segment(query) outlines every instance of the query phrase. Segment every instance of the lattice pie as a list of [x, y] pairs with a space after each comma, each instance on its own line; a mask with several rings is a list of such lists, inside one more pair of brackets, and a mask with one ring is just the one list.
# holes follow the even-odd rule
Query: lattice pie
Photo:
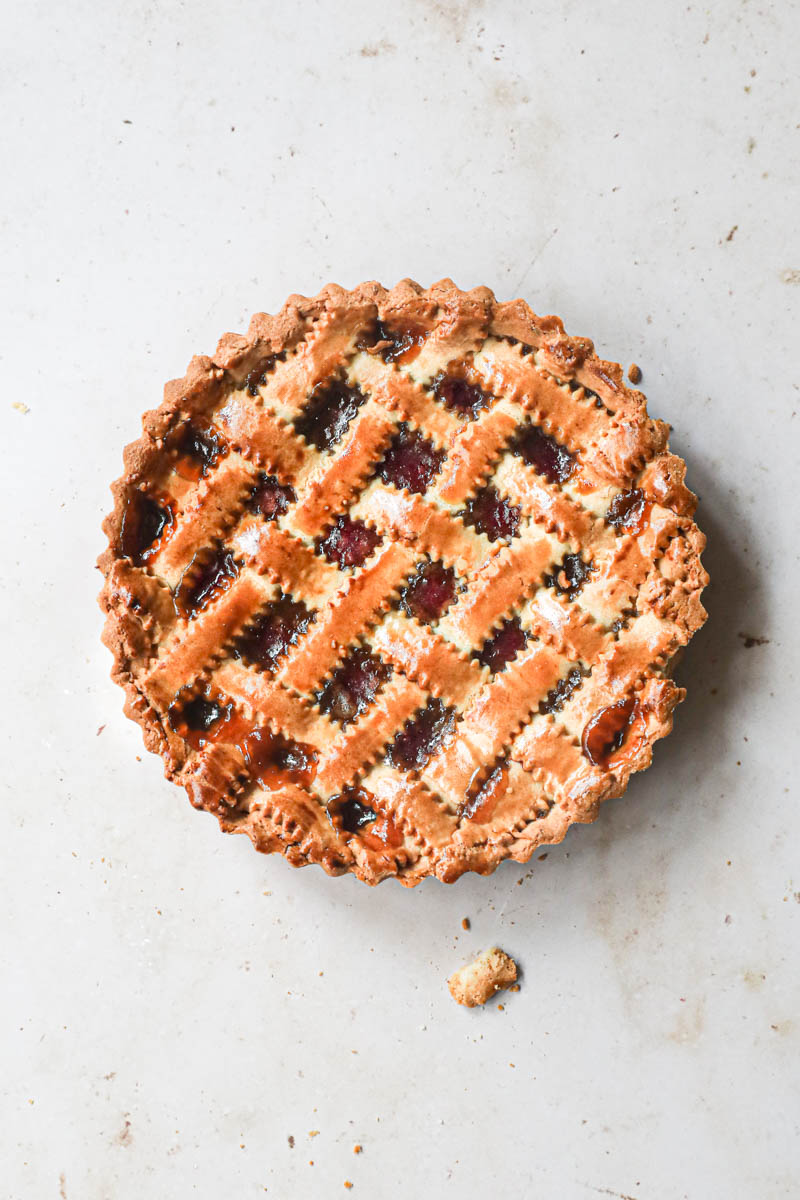
[[430, 873], [449, 883], [468, 869], [487, 874], [505, 857], [526, 861], [537, 846], [561, 840], [570, 823], [592, 821], [602, 800], [622, 794], [631, 773], [650, 765], [653, 742], [670, 731], [673, 709], [685, 694], [669, 677], [670, 663], [704, 620], [702, 536], [692, 519], [696, 499], [684, 485], [685, 464], [667, 451], [668, 425], [649, 419], [643, 395], [624, 386], [620, 366], [598, 360], [590, 340], [567, 337], [557, 317], [538, 318], [524, 302], [498, 303], [487, 288], [462, 293], [448, 279], [426, 290], [407, 280], [389, 292], [372, 282], [348, 292], [330, 285], [313, 299], [293, 295], [277, 316], [254, 315], [248, 334], [223, 336], [213, 358], [195, 357], [184, 379], [167, 384], [164, 403], [144, 417], [144, 435], [125, 451], [125, 476], [113, 486], [115, 509], [104, 525], [110, 546], [101, 557], [106, 643], [115, 656], [113, 676], [127, 691], [126, 713], [142, 725], [147, 748], [164, 756], [167, 776], [185, 786], [193, 805], [216, 814], [224, 831], [246, 833], [261, 851], [281, 851], [291, 864], [319, 863], [331, 874], [351, 871], [370, 884], [392, 875], [411, 886]]

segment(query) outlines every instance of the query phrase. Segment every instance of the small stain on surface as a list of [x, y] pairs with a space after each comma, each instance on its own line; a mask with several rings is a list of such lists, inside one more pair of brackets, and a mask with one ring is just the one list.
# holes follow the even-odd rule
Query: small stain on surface
[[783, 282], [788, 285], [800, 285], [800, 270], [787, 268], [782, 271], [780, 277]]
[[755, 636], [740, 632], [738, 635], [743, 642], [744, 648], [751, 648], [755, 646], [760, 646], [769, 644], [769, 639]]
[[287, 1140], [290, 1148], [294, 1148], [295, 1144], [295, 1139], [293, 1135], [288, 1135]]
[[96, 734], [96, 736], [98, 736], [102, 733], [105, 728], [105, 724], [103, 724], [98, 727]]
[[59, 1194], [60, 1200], [67, 1200], [66, 1182], [65, 1173], [61, 1172], [59, 1176]]
[[732, 227], [726, 236], [725, 239], [726, 242], [731, 242], [733, 239], [738, 229], [738, 224]]
[[114, 1139], [116, 1144], [123, 1147], [127, 1147], [131, 1145], [133, 1141], [133, 1137], [131, 1131], [131, 1122], [128, 1115], [125, 1115], [122, 1127], [116, 1135]]
[[359, 56], [366, 58], [373, 58], [392, 53], [396, 51], [396, 45], [386, 39], [383, 39], [376, 43], [366, 44], [359, 49]]

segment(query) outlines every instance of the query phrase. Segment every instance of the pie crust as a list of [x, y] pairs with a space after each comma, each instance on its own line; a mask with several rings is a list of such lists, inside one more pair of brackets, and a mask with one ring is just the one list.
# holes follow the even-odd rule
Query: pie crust
[[255, 314], [246, 336], [226, 334], [212, 357], [195, 357], [183, 379], [167, 383], [163, 404], [143, 417], [144, 435], [124, 450], [125, 475], [113, 485], [114, 509], [103, 525], [110, 544], [97, 562], [106, 580], [100, 596], [115, 680], [126, 690], [125, 712], [142, 726], [146, 748], [163, 756], [167, 776], [185, 787], [193, 805], [216, 814], [223, 831], [248, 834], [257, 849], [376, 883], [390, 875], [411, 886], [430, 874], [450, 883], [467, 870], [488, 874], [506, 857], [525, 862], [538, 846], [562, 840], [570, 823], [593, 821], [601, 801], [622, 795], [631, 774], [650, 765], [654, 741], [671, 731], [673, 707], [686, 695], [669, 677], [671, 662], [707, 617], [699, 597], [708, 580], [699, 558], [706, 540], [692, 520], [697, 498], [684, 485], [685, 463], [668, 451], [668, 425], [648, 418], [644, 395], [625, 386], [620, 365], [597, 359], [591, 340], [567, 336], [558, 317], [537, 317], [522, 300], [500, 304], [486, 287], [462, 292], [448, 279], [425, 289], [407, 279], [389, 291], [372, 281], [349, 291], [328, 285], [314, 299], [292, 295], [277, 315]]

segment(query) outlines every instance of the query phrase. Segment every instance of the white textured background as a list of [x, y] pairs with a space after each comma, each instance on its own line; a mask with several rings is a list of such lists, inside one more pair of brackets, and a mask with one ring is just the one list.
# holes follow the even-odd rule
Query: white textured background
[[[701, 6], [637, 0], [456, 3], [83, 2], [6, 4], [0, 96], [2, 143], [3, 683], [2, 917], [0, 1195], [18, 1200], [345, 1196], [427, 1196], [745, 1200], [797, 1197], [800, 879], [797, 802], [797, 462], [799, 6], [728, 0]], [[142, 411], [159, 402], [162, 383], [258, 308], [273, 312], [289, 292], [410, 275], [427, 284], [446, 274], [557, 313], [609, 357], [640, 362], [652, 412], [675, 425], [673, 446], [687, 458], [709, 544], [711, 618], [679, 670], [691, 693], [650, 772], [531, 869], [506, 864], [491, 880], [370, 889], [256, 855], [243, 839], [225, 838], [164, 779], [110, 683], [96, 602], [100, 520]], [[520, 959], [525, 985], [501, 1010], [457, 1010], [443, 981], [468, 954], [496, 940]]]

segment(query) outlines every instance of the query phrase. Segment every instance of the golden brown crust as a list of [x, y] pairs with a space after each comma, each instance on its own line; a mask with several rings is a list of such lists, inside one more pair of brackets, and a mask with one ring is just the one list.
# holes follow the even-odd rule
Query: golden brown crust
[[[447, 279], [426, 289], [407, 279], [389, 291], [370, 281], [349, 292], [330, 284], [315, 297], [291, 296], [277, 315], [255, 314], [246, 335], [225, 334], [212, 357], [194, 357], [184, 378], [166, 384], [163, 404], [143, 417], [143, 436], [124, 450], [125, 475], [112, 486], [114, 509], [103, 525], [109, 544], [97, 562], [106, 580], [99, 601], [107, 617], [103, 638], [114, 657], [112, 676], [126, 691], [126, 713], [142, 726], [146, 747], [164, 757], [167, 776], [185, 786], [193, 804], [216, 814], [224, 830], [246, 833], [259, 850], [280, 851], [294, 866], [317, 861], [333, 874], [351, 871], [372, 884], [391, 874], [411, 886], [430, 873], [449, 883], [467, 870], [488, 873], [506, 856], [525, 862], [537, 846], [561, 840], [571, 823], [594, 820], [600, 801], [623, 793], [631, 773], [649, 765], [654, 741], [671, 731], [673, 709], [685, 694], [668, 677], [669, 664], [706, 618], [699, 596], [708, 580], [699, 558], [705, 539], [692, 521], [696, 500], [684, 484], [685, 464], [667, 450], [668, 426], [648, 418], [644, 395], [626, 387], [620, 365], [599, 360], [589, 339], [568, 337], [558, 317], [537, 317], [522, 300], [499, 304], [486, 287], [462, 293]], [[313, 779], [292, 775], [255, 783], [238, 740], [189, 744], [168, 714], [177, 693], [198, 694], [205, 686], [246, 725], [312, 748]], [[282, 593], [304, 600], [316, 619], [272, 671], [256, 671], [231, 654], [233, 642]], [[356, 645], [365, 645], [395, 672], [363, 715], [343, 730], [314, 701]], [[332, 453], [320, 453], [294, 426], [314, 388], [338, 373], [366, 398]], [[423, 495], [383, 484], [374, 471], [400, 424], [423, 432], [445, 463]], [[433, 696], [456, 713], [456, 731], [419, 770], [402, 769], [384, 761], [386, 745]], [[429, 625], [397, 610], [397, 595], [425, 553], [457, 573], [463, 588], [444, 616]], [[353, 575], [315, 553], [315, 542], [344, 511], [384, 540]], [[148, 557], [137, 564], [123, 546], [125, 518], [141, 492], [165, 502], [170, 524]], [[488, 481], [521, 513], [518, 536], [495, 541], [462, 519], [465, 508]], [[546, 478], [510, 450], [517, 428], [531, 424], [553, 439], [577, 466], [568, 480]], [[470, 422], [435, 398], [433, 384], [444, 369], [464, 371], [493, 401]], [[528, 642], [504, 670], [492, 674], [471, 653], [513, 616]], [[252, 517], [245, 503], [262, 472], [273, 476], [295, 496], [284, 519], [270, 523]], [[209, 605], [190, 614], [180, 609], [217, 545], [229, 552], [230, 577]], [[212, 469], [194, 475], [180, 471], [180, 431], [209, 428], [221, 449]], [[337, 795], [354, 786], [367, 794], [382, 836], [345, 829], [335, 814]], [[591, 722], [612, 708], [622, 713], [621, 744], [604, 757], [592, 753]], [[577, 594], [550, 583], [560, 563], [579, 556], [593, 568]], [[384, 330], [407, 330], [415, 345], [406, 361], [384, 361]], [[622, 502], [633, 505], [633, 516], [611, 517]]]

